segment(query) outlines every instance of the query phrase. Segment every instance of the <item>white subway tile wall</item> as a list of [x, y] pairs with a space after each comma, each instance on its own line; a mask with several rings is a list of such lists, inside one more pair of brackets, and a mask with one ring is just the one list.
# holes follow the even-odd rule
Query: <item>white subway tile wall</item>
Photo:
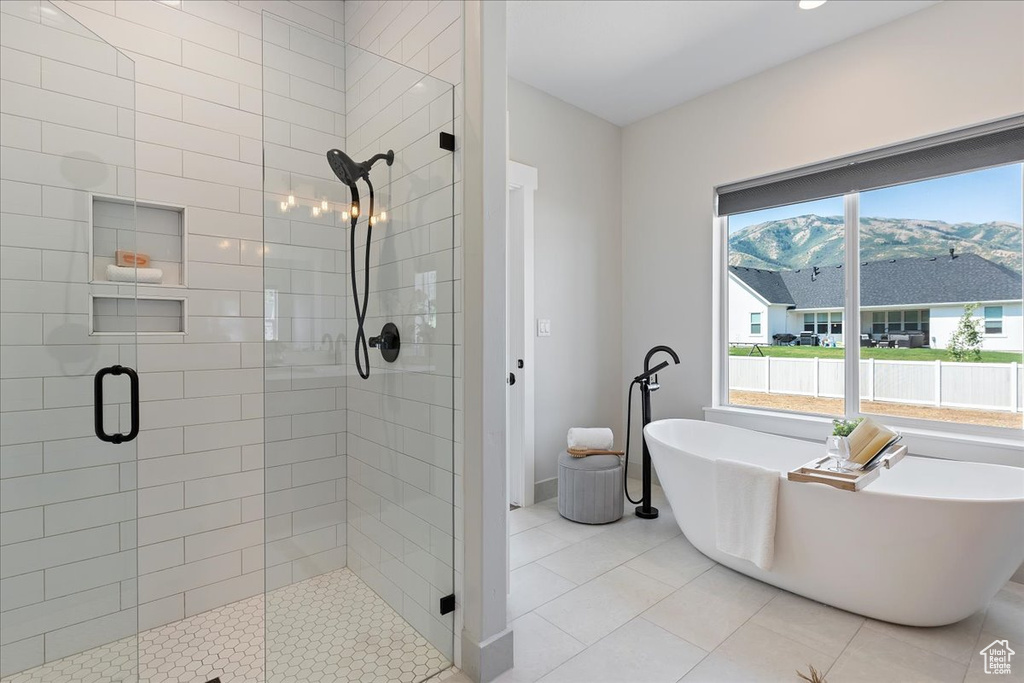
[[[357, 160], [394, 149], [395, 162], [391, 169], [379, 164], [370, 175], [377, 189], [386, 195], [383, 206], [389, 217], [376, 225], [371, 246], [371, 289], [366, 322], [367, 334], [376, 334], [386, 321], [396, 322], [402, 333], [402, 353], [395, 364], [387, 364], [371, 349], [371, 378], [365, 382], [353, 376], [348, 385], [349, 566], [446, 656], [456, 657], [461, 614], [439, 615], [439, 598], [458, 590], [461, 549], [456, 553], [462, 510], [452, 511], [458, 501], [461, 425], [458, 384], [461, 377], [461, 287], [461, 215], [458, 142], [455, 156], [439, 147], [439, 131], [461, 135], [461, 6], [461, 2], [346, 1], [346, 151]], [[366, 234], [361, 222], [356, 251], [361, 255]], [[348, 339], [355, 337], [355, 320], [348, 316]], [[425, 78], [402, 65], [434, 76]]]
[[[453, 437], [456, 476], [461, 464], [461, 208], [459, 151], [453, 165], [436, 149], [436, 134], [452, 105], [397, 94], [401, 81], [376, 81], [371, 58], [359, 65], [329, 38], [348, 41], [458, 85], [461, 80], [461, 4], [455, 0], [359, 2], [81, 0], [54, 3], [89, 29], [61, 22], [46, 0], [3, 0], [0, 112], [3, 118], [0, 362], [3, 384], [3, 556], [0, 565], [5, 608], [2, 671], [7, 674], [259, 593], [267, 586], [287, 584], [346, 564], [347, 538], [359, 534], [364, 564], [379, 573], [374, 588], [450, 658], [454, 623], [437, 616], [437, 599], [453, 589], [451, 563], [462, 522], [451, 515]], [[88, 336], [89, 291], [133, 295], [135, 287], [88, 285], [88, 191], [188, 207], [189, 288], [138, 287], [139, 295], [187, 297], [190, 334], [140, 337], [137, 349], [129, 336]], [[377, 143], [400, 150], [382, 239], [374, 240], [369, 332], [389, 318], [411, 332], [396, 374], [374, 366], [375, 380], [359, 388], [345, 377], [352, 372], [346, 232], [337, 215], [271, 217], [282, 201], [264, 208], [264, 188], [306, 201], [347, 202], [322, 162], [327, 147], [369, 150]], [[141, 368], [144, 431], [132, 447], [105, 445], [92, 437], [91, 374], [117, 362]], [[124, 388], [108, 383], [107, 428], [129, 429]], [[420, 299], [426, 290], [436, 298], [431, 335], [423, 337]], [[263, 9], [285, 18], [264, 34]], [[348, 527], [351, 509], [370, 512]], [[90, 30], [129, 56], [130, 61], [91, 35]], [[456, 111], [461, 112], [461, 86], [455, 86]], [[261, 178], [264, 151], [268, 160], [265, 186]], [[359, 473], [347, 472], [348, 452]], [[453, 128], [461, 142], [461, 116]]]
[[[266, 581], [268, 591], [346, 566], [346, 380], [344, 331], [347, 299], [345, 232], [338, 219], [345, 194], [327, 164], [326, 149], [344, 146], [345, 75], [343, 46], [332, 37], [270, 13], [263, 15], [263, 103], [265, 179], [262, 183], [266, 232], [262, 247], [265, 270], [265, 389]], [[287, 636], [279, 615], [267, 613], [267, 641], [284, 640]]]
[[[136, 618], [136, 444], [110, 445], [93, 437], [92, 375], [102, 367], [116, 363], [136, 365], [136, 349], [131, 337], [117, 335], [97, 343], [88, 336], [90, 301], [88, 246], [89, 191], [133, 197], [134, 157], [133, 64], [51, 5], [37, 1], [0, 3], [2, 147], [0, 151], [0, 279], [0, 393], [0, 647], [0, 676], [135, 633]], [[126, 385], [108, 381], [104, 421], [107, 431], [128, 431]], [[133, 235], [124, 235], [123, 248], [134, 249]]]
[[[343, 10], [341, 2], [185, 2], [174, 5], [146, 1], [62, 2], [6, 1], [2, 3], [2, 207], [2, 363], [2, 502], [3, 675], [134, 633], [204, 611], [263, 591], [263, 294], [261, 12], [267, 8], [328, 37], [342, 34]], [[132, 336], [89, 337], [89, 291], [132, 296], [135, 287], [88, 285], [88, 192], [134, 198], [189, 207], [190, 289], [139, 288], [139, 295], [166, 296], [170, 290], [188, 299], [190, 335], [144, 337], [138, 357]], [[135, 445], [109, 446], [92, 437], [91, 376], [98, 368], [118, 362], [141, 368], [143, 432]], [[128, 430], [124, 387], [108, 383], [107, 429]], [[297, 481], [344, 476], [334, 447], [325, 460], [297, 473]], [[173, 262], [182, 260], [181, 243], [147, 245]], [[323, 527], [314, 513], [295, 523], [302, 535]], [[117, 247], [131, 249], [131, 235], [111, 235]], [[321, 433], [316, 419], [297, 429]]]

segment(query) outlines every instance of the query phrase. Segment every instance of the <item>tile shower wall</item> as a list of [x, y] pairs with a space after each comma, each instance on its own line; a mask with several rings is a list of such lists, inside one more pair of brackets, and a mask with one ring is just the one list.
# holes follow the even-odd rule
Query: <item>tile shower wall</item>
[[[111, 446], [93, 436], [92, 375], [102, 367], [118, 363], [136, 365], [136, 348], [126, 337], [89, 338], [89, 292], [88, 237], [89, 191], [133, 196], [133, 90], [131, 62], [48, 4], [36, 2], [0, 2], [0, 145], [0, 406], [0, 653], [0, 675], [10, 674], [135, 632], [136, 480], [134, 443]], [[111, 430], [124, 415], [125, 385], [109, 383], [104, 423]], [[122, 418], [119, 431], [128, 431]]]
[[[372, 2], [346, 1], [346, 40], [357, 49], [350, 49], [347, 61], [347, 144], [359, 159], [392, 148], [397, 152], [386, 209], [391, 215], [372, 245], [371, 291], [366, 330], [374, 333], [389, 319], [398, 323], [403, 335], [403, 353], [393, 367], [383, 363], [373, 351], [371, 380], [350, 379], [348, 390], [349, 518], [349, 566], [448, 657], [453, 655], [453, 633], [460, 633], [459, 614], [440, 617], [437, 600], [460, 585], [459, 575], [452, 584], [453, 557], [460, 570], [461, 546], [452, 553], [461, 536], [461, 509], [452, 515], [453, 492], [459, 503], [459, 478], [452, 487], [452, 452], [455, 448], [455, 476], [460, 470], [461, 412], [461, 227], [460, 158], [438, 149], [438, 130], [451, 130], [452, 93], [434, 90], [430, 82], [410, 91], [401, 70], [361, 50], [369, 50], [453, 84], [461, 83], [461, 3], [454, 1], [404, 3], [397, 0]], [[390, 174], [379, 167], [372, 178], [379, 188]], [[461, 113], [461, 87], [456, 85], [454, 112]], [[454, 121], [456, 139], [461, 141], [461, 116]], [[431, 314], [423, 302], [432, 298], [437, 307]], [[456, 216], [450, 220], [453, 190]], [[355, 332], [350, 318], [349, 337]]]
[[[264, 591], [263, 312], [262, 79], [261, 10], [267, 9], [328, 38], [343, 33], [341, 2], [265, 2], [116, 0], [108, 2], [57, 2], [59, 7], [135, 60], [136, 81], [137, 192], [138, 198], [188, 207], [189, 289], [170, 290], [189, 299], [189, 335], [144, 337], [139, 350], [144, 431], [138, 441], [138, 626], [147, 629]], [[49, 51], [39, 107], [64, 117], [84, 117], [70, 149], [111, 149], [107, 139], [87, 133], [131, 134], [131, 120], [117, 121], [119, 92], [110, 92], [104, 70], [76, 52], [72, 38], [54, 41], [19, 28], [5, 15], [2, 29], [26, 47], [3, 57], [5, 88], [27, 87], [22, 78], [39, 78], [39, 61], [29, 54], [34, 47]], [[104, 555], [115, 564], [82, 566], [78, 581], [91, 609], [53, 616], [59, 605], [38, 602], [55, 634], [47, 639], [47, 660], [93, 645], [115, 618], [119, 602], [135, 604], [136, 585], [92, 588], [98, 575], [119, 576], [116, 551], [135, 546], [135, 525], [90, 518], [88, 510], [75, 511], [61, 508], [79, 518], [61, 545], [62, 563]], [[39, 281], [4, 288], [4, 297], [38, 297], [59, 314], [61, 297], [47, 286], [45, 274], [61, 266], [86, 268], [82, 193], [63, 192], [43, 177], [56, 172], [24, 162], [25, 149], [4, 149], [4, 168], [18, 169], [17, 192], [4, 191], [5, 210], [42, 214], [28, 219], [40, 235], [25, 235], [22, 249], [63, 249], [77, 235], [80, 254], [41, 251]], [[88, 462], [94, 442], [87, 417], [92, 396], [59, 398], [76, 387], [59, 387], [62, 371], [53, 359], [48, 403], [61, 412], [50, 420], [72, 450], [49, 457], [28, 444], [4, 451], [4, 468], [47, 468], [43, 485], [71, 500], [83, 495], [115, 495], [134, 488], [135, 472], [116, 462], [99, 462], [59, 489], [66, 463]], [[4, 340], [30, 356], [44, 333], [47, 315], [15, 313], [17, 320], [4, 320]], [[38, 145], [42, 115], [29, 110], [4, 123], [4, 134]], [[292, 467], [293, 482], [338, 475], [334, 451], [323, 464]], [[21, 649], [20, 665], [31, 666], [42, 656], [42, 638], [33, 638]], [[108, 180], [94, 189], [105, 194], [126, 194], [116, 183], [131, 181], [130, 174], [108, 174]], [[96, 345], [96, 367], [118, 362], [116, 343]], [[7, 515], [4, 522], [37, 534], [31, 517], [45, 510], [39, 507], [22, 518]], [[308, 404], [270, 405], [298, 422]], [[7, 13], [30, 12], [39, 3], [3, 0]], [[69, 105], [52, 92], [63, 88], [78, 98]], [[36, 583], [24, 585], [25, 600], [36, 601]], [[30, 552], [43, 557], [48, 551], [43, 537]], [[84, 285], [70, 289], [75, 297], [84, 296]], [[57, 631], [66, 622], [76, 624], [73, 630]], [[94, 344], [84, 338], [70, 344]], [[134, 508], [122, 516], [134, 520]]]
[[[346, 566], [346, 367], [345, 319], [348, 309], [347, 231], [339, 214], [348, 207], [346, 189], [334, 176], [324, 156], [330, 148], [345, 149], [345, 55], [341, 41], [267, 14], [264, 19], [265, 233], [266, 489], [267, 590]], [[268, 614], [268, 639], [278, 639], [278, 618]]]

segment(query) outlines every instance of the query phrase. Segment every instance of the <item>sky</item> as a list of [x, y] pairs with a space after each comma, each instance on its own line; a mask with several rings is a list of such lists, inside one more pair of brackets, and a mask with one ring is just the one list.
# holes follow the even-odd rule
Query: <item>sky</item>
[[[1020, 225], [1022, 221], [1022, 164], [1016, 164], [860, 193], [860, 212], [862, 217], [893, 218], [908, 218], [944, 221], [948, 223], [1006, 221]], [[832, 198], [729, 216], [729, 233], [735, 232], [750, 225], [812, 213], [821, 216], [843, 216], [843, 201], [841, 197]]]

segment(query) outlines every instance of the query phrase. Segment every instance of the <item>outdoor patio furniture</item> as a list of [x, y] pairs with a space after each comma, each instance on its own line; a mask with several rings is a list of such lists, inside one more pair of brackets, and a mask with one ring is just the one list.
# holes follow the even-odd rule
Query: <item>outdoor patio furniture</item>
[[890, 339], [894, 342], [896, 347], [901, 348], [920, 348], [924, 346], [924, 333], [916, 331], [890, 335]]
[[860, 334], [860, 347], [865, 348], [869, 348], [875, 346], [875, 343], [868, 334]]
[[818, 335], [812, 332], [803, 332], [800, 334], [799, 345], [802, 346], [819, 346], [819, 339]]
[[790, 346], [795, 344], [799, 339], [797, 336], [789, 333], [777, 333], [772, 336], [773, 345], [778, 346]]

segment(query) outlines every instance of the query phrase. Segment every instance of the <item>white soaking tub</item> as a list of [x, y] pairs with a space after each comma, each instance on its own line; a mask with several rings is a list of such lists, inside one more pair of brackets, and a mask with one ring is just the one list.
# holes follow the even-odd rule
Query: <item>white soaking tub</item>
[[[715, 423], [671, 418], [647, 425], [645, 435], [658, 476], [683, 533], [698, 550], [723, 565], [775, 586], [849, 611], [885, 621], [914, 626], [937, 626], [957, 622], [983, 608], [1024, 561], [1024, 468], [908, 456], [859, 492], [844, 491], [822, 484], [789, 482], [785, 473], [823, 454], [823, 445]], [[716, 550], [715, 460], [720, 458], [747, 462], [780, 471], [774, 561], [770, 571]]]

